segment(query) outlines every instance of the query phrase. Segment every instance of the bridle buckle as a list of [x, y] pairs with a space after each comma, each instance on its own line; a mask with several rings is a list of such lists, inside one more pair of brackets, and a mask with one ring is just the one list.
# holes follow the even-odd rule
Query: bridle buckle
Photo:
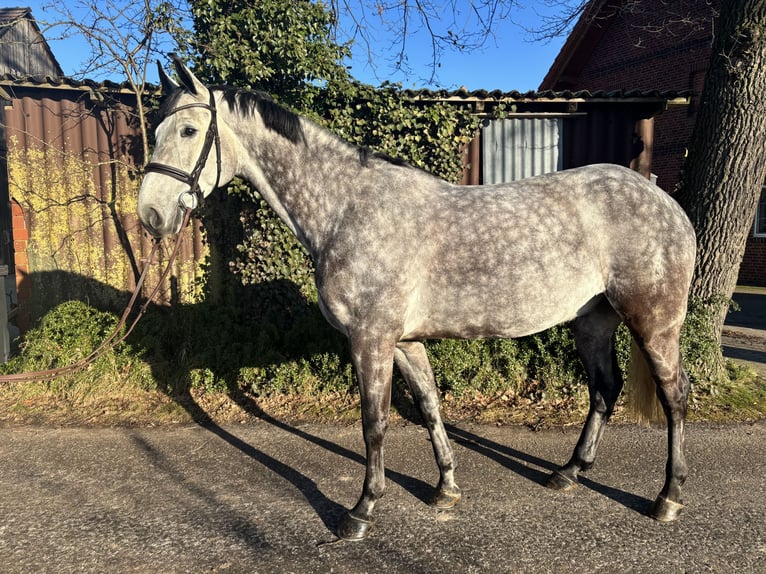
[[199, 197], [202, 193], [189, 190], [180, 194], [178, 198], [178, 203], [179, 207], [183, 210], [193, 210], [197, 208], [200, 204]]

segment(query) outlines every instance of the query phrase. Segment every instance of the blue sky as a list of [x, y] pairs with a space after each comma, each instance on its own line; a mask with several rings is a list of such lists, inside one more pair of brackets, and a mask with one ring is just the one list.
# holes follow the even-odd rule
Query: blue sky
[[[374, 84], [384, 80], [401, 83], [405, 88], [439, 88], [456, 89], [464, 86], [469, 90], [486, 89], [517, 90], [521, 91], [536, 90], [553, 62], [566, 38], [562, 37], [547, 42], [533, 41], [532, 34], [524, 30], [541, 25], [540, 11], [545, 11], [544, 6], [533, 0], [523, 0], [523, 6], [514, 8], [510, 14], [512, 19], [497, 20], [492, 27], [493, 34], [481, 49], [468, 52], [449, 51], [442, 55], [441, 65], [437, 70], [437, 83], [430, 84], [432, 54], [429, 35], [424, 32], [417, 32], [408, 39], [407, 59], [413, 73], [408, 76], [395, 72], [388, 63], [384, 53], [375, 69], [371, 69], [364, 46], [356, 45], [351, 65], [352, 73], [357, 79]], [[378, 30], [376, 38], [380, 47], [388, 47], [392, 41]]]
[[[390, 59], [384, 50], [376, 56], [375, 70], [368, 64], [366, 51], [358, 44], [350, 64], [352, 74], [356, 79], [377, 85], [383, 81], [399, 83], [406, 88], [439, 88], [456, 89], [464, 86], [470, 90], [484, 89], [517, 90], [521, 91], [536, 90], [559, 51], [565, 39], [561, 37], [548, 42], [533, 41], [530, 34], [522, 27], [532, 27], [539, 23], [538, 4], [531, 0], [524, 7], [512, 11], [513, 22], [507, 19], [499, 21], [493, 26], [494, 36], [489, 38], [483, 48], [467, 53], [450, 51], [443, 54], [435, 83], [428, 83], [431, 73], [430, 38], [424, 33], [417, 33], [408, 39], [407, 56], [411, 74], [396, 73], [388, 63]], [[87, 45], [75, 38], [62, 41], [55, 40], [55, 31], [46, 32], [46, 38], [66, 75], [73, 75], [84, 59]], [[40, 21], [55, 20], [57, 14], [45, 12], [42, 7], [51, 0], [29, 0], [23, 4], [32, 8], [33, 15]], [[375, 46], [384, 49], [391, 43], [384, 32], [376, 32]], [[90, 79], [122, 81], [121, 77], [97, 78]]]

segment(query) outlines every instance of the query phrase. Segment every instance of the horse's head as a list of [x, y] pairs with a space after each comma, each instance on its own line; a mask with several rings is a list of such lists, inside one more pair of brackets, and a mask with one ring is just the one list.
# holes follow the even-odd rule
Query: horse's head
[[160, 67], [160, 74], [165, 99], [160, 110], [161, 122], [156, 129], [155, 147], [138, 194], [138, 215], [144, 226], [156, 237], [171, 235], [179, 231], [187, 207], [194, 207], [218, 186], [228, 182], [233, 176], [233, 165], [227, 165], [226, 157], [233, 158], [233, 153], [226, 153], [230, 143], [230, 132], [217, 116], [216, 102], [212, 91], [205, 87], [176, 57], [174, 63], [180, 84], [175, 82]]

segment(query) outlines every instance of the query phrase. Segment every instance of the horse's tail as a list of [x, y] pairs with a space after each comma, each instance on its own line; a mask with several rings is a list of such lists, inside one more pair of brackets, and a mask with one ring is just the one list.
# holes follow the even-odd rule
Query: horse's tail
[[656, 384], [651, 374], [649, 366], [643, 354], [635, 340], [631, 339], [631, 353], [627, 379], [627, 401], [626, 405], [628, 413], [640, 424], [647, 425], [651, 423], [656, 423], [666, 420], [658, 398]]

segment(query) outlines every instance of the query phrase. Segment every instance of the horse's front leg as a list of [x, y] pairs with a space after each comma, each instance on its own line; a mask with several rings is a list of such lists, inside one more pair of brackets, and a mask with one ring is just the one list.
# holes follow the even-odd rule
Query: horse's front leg
[[408, 384], [430, 435], [433, 448], [440, 474], [440, 479], [431, 502], [436, 508], [444, 509], [453, 507], [461, 498], [461, 491], [454, 479], [455, 463], [453, 452], [440, 414], [439, 399], [433, 373], [423, 343], [412, 341], [397, 343], [394, 357], [395, 362]]
[[352, 358], [360, 391], [364, 440], [366, 448], [366, 472], [362, 494], [356, 505], [342, 517], [336, 533], [340, 539], [357, 540], [365, 538], [369, 533], [373, 525], [372, 513], [376, 502], [385, 492], [385, 474], [383, 450], [383, 439], [389, 423], [389, 415], [391, 399], [391, 382], [395, 342], [385, 343], [379, 338], [352, 335], [350, 338]]

